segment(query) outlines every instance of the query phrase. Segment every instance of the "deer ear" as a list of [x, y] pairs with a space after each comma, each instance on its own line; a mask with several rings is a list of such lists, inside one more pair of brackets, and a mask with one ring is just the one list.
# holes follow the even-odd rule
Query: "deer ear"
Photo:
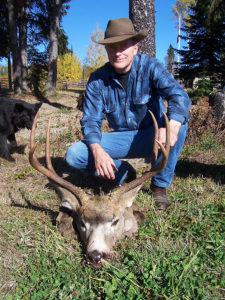
[[133, 203], [133, 202], [137, 195], [139, 191], [143, 184], [140, 185], [126, 192], [121, 195], [119, 200], [121, 204], [123, 204], [124, 207], [131, 207]]
[[52, 182], [51, 181], [51, 186], [54, 188], [58, 195], [62, 203], [61, 204], [62, 207], [65, 207], [74, 211], [76, 211], [78, 210], [80, 206], [79, 202], [75, 196], [69, 191], [64, 188], [60, 187], [54, 183]]

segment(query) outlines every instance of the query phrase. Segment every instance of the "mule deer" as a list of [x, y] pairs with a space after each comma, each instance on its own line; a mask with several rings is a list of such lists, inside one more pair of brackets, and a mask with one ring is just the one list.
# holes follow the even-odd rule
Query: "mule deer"
[[[88, 262], [96, 266], [101, 266], [103, 258], [111, 258], [115, 254], [113, 247], [117, 240], [133, 234], [138, 231], [138, 223], [133, 202], [137, 194], [144, 182], [162, 170], [166, 166], [170, 148], [170, 138], [168, 118], [164, 115], [166, 126], [166, 144], [165, 148], [158, 140], [158, 125], [152, 113], [150, 111], [154, 123], [155, 131], [155, 135], [153, 147], [153, 160], [151, 166], [139, 177], [128, 183], [126, 183], [107, 194], [95, 195], [91, 196], [84, 192], [81, 188], [76, 186], [57, 175], [52, 165], [50, 155], [50, 118], [48, 125], [46, 136], [46, 167], [42, 166], [39, 162], [36, 156], [35, 151], [38, 143], [35, 143], [35, 129], [37, 121], [38, 112], [34, 120], [31, 132], [29, 159], [31, 165], [37, 170], [44, 175], [57, 186], [58, 191], [62, 200], [61, 209], [57, 218], [58, 225], [60, 232], [64, 235], [74, 229], [73, 224], [77, 229], [81, 240], [86, 247], [86, 253]], [[155, 162], [158, 155], [158, 148], [160, 148], [163, 156], [161, 162], [155, 166]], [[69, 215], [65, 210], [70, 211]]]

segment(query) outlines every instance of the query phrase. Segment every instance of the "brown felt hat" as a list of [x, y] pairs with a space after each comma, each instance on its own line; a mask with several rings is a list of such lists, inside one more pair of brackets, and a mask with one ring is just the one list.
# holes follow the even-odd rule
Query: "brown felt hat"
[[130, 39], [134, 39], [138, 42], [145, 38], [148, 34], [148, 33], [147, 29], [140, 30], [138, 33], [135, 32], [132, 21], [130, 19], [126, 18], [119, 18], [115, 19], [109, 20], [105, 33], [104, 39], [96, 41], [93, 36], [91, 38], [93, 42], [104, 45], [117, 43], [120, 42]]

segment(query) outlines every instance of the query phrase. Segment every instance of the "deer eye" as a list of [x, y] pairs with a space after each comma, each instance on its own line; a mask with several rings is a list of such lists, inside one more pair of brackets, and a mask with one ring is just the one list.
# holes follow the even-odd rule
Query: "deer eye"
[[116, 226], [119, 220], [120, 219], [117, 219], [113, 221], [111, 225], [112, 226]]
[[80, 221], [81, 229], [84, 231], [86, 231], [86, 227], [85, 223], [81, 220]]

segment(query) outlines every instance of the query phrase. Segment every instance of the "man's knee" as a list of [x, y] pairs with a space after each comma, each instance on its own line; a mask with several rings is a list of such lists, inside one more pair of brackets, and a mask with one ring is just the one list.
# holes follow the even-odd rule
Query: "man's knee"
[[69, 147], [66, 153], [65, 158], [66, 162], [71, 166], [76, 167], [75, 164], [76, 166], [76, 155], [73, 150], [72, 147], [73, 146]]
[[78, 142], [69, 147], [66, 153], [65, 158], [66, 162], [71, 166], [77, 169], [83, 169], [85, 166], [86, 168], [87, 158], [85, 160], [85, 149], [82, 148], [84, 148], [82, 144], [81, 146], [81, 142]]

